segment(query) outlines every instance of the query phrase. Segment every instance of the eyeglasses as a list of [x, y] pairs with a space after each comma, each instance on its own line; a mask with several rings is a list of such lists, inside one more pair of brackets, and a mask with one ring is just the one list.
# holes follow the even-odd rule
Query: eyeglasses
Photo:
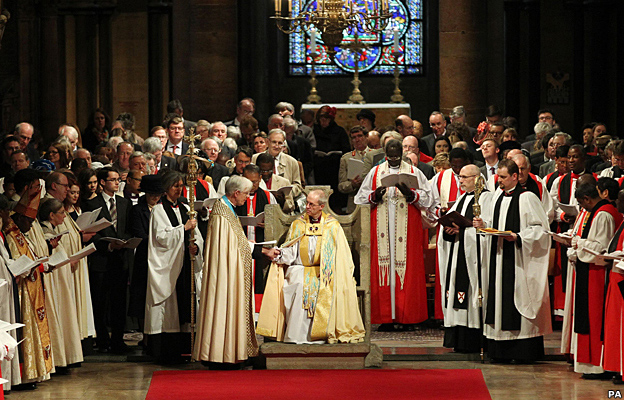
[[396, 157], [387, 157], [385, 158], [389, 161], [399, 161], [403, 158], [400, 156]]
[[106, 181], [111, 182], [121, 182], [121, 179], [119, 178], [112, 178], [110, 179], [106, 179]]
[[459, 175], [459, 178], [462, 179], [467, 179], [477, 176], [477, 174], [473, 174], [475, 175]]
[[263, 174], [273, 172], [273, 169], [270, 169], [266, 170], [260, 170], [260, 173]]
[[307, 201], [306, 206], [312, 207], [316, 207], [321, 206], [320, 204], [316, 204], [309, 202], [308, 203]]
[[70, 186], [68, 184], [64, 184], [59, 182], [57, 182], [54, 184], [60, 185], [66, 187]]

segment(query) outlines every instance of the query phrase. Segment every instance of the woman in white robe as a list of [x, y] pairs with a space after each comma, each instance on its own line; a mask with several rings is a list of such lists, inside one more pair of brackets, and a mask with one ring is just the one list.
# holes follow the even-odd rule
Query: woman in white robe
[[[195, 253], [195, 270], [196, 288], [201, 288], [201, 282], [197, 280], [201, 273], [203, 262], [200, 250], [203, 246], [202, 236], [196, 226], [197, 221], [188, 217], [188, 207], [179, 200], [183, 188], [182, 174], [172, 171], [164, 175], [162, 181], [165, 194], [158, 205], [154, 207], [150, 221], [150, 233], [148, 247], [148, 278], [144, 333], [148, 335], [165, 335], [149, 338], [155, 356], [163, 361], [179, 361], [180, 354], [190, 354], [190, 335], [170, 339], [168, 334], [190, 333], [190, 291], [191, 279], [190, 254]], [[189, 246], [189, 232], [194, 230], [195, 244]]]

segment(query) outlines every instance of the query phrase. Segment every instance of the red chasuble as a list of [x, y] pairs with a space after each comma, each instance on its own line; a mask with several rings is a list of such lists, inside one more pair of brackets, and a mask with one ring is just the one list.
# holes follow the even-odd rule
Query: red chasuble
[[[601, 265], [581, 263], [578, 259], [576, 263], [577, 267], [575, 285], [575, 304], [574, 311], [575, 325], [574, 330], [577, 335], [577, 352], [575, 356], [578, 362], [591, 364], [597, 366], [602, 366], [603, 342], [602, 337], [606, 271], [605, 266]], [[608, 203], [603, 205], [593, 214], [583, 230], [588, 232], [595, 216], [600, 212], [607, 212], [614, 218], [615, 226], [619, 226], [622, 221], [622, 216], [612, 204]], [[581, 236], [587, 237], [587, 234]]]
[[[392, 314], [390, 285], [380, 286], [380, 271], [378, 255], [377, 220], [377, 207], [373, 207], [371, 214], [371, 323], [376, 324], [387, 323], [414, 324], [422, 322], [428, 319], [424, 262], [424, 254], [423, 250], [428, 238], [424, 233], [421, 220], [421, 211], [412, 203], [407, 208], [407, 240], [406, 267], [403, 288], [395, 271], [395, 319], [392, 318]], [[380, 167], [376, 167], [372, 185], [373, 192], [377, 187], [377, 173]], [[397, 207], [397, 214], [405, 212]]]

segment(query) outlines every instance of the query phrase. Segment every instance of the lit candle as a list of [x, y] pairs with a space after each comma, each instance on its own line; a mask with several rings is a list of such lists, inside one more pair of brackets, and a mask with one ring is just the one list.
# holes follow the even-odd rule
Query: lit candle
[[310, 30], [311, 40], [311, 53], [316, 53], [316, 30], [313, 26]]
[[288, 9], [290, 15], [292, 12], [292, 0], [288, 0]]
[[399, 30], [396, 26], [393, 30], [394, 34], [394, 47], [393, 52], [397, 53], [398, 51], [399, 53], [399, 36], [398, 34]]
[[280, 0], [276, 0], [274, 1], [275, 5], [275, 11], [276, 15], [279, 14], [279, 4]]

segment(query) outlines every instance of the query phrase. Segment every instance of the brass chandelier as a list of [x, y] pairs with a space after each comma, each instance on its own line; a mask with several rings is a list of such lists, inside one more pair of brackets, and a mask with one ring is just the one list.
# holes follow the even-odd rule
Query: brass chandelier
[[315, 29], [320, 35], [327, 48], [328, 55], [333, 58], [336, 53], [335, 47], [339, 47], [343, 39], [343, 30], [350, 29], [357, 31], [371, 33], [380, 33], [384, 31], [391, 20], [389, 0], [364, 0], [365, 12], [356, 10], [357, 0], [316, 0], [316, 10], [302, 11], [294, 17], [292, 12], [293, 2], [297, 2], [301, 11], [302, 0], [286, 0], [288, 4], [288, 11], [287, 15], [282, 15], [282, 0], [275, 0], [275, 16], [271, 17], [276, 23], [279, 30], [289, 35], [301, 29]]

